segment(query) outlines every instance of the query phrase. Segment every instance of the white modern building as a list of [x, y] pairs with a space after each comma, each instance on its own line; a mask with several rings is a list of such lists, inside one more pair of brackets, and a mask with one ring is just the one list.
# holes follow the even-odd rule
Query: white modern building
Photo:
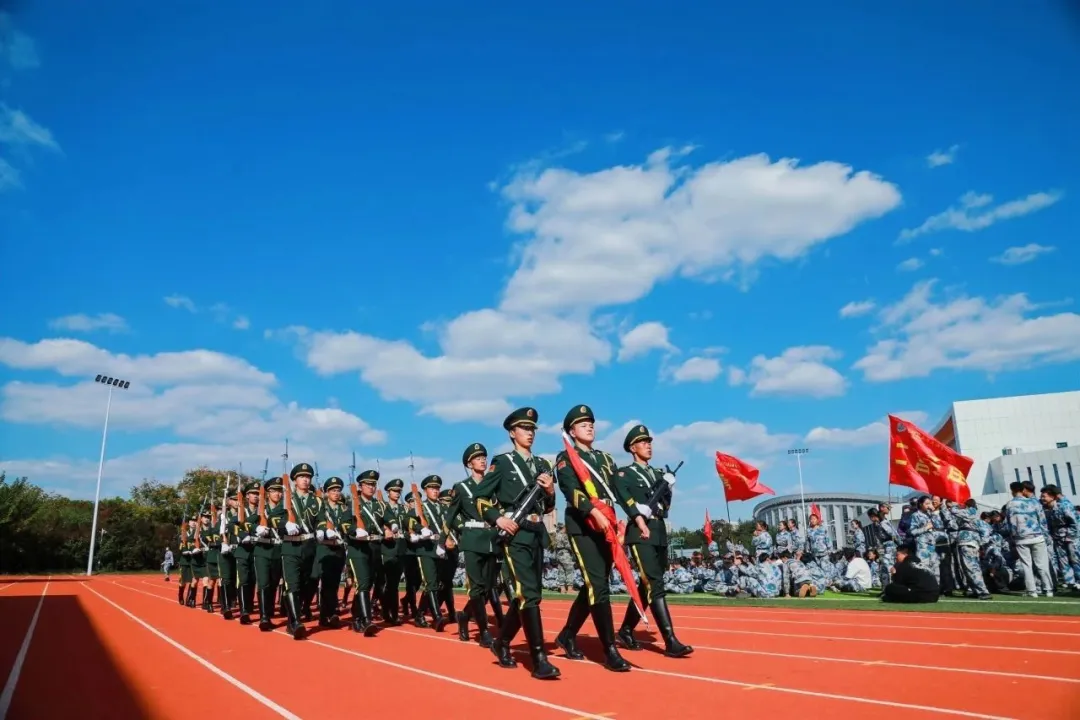
[[1080, 485], [1080, 391], [954, 402], [931, 433], [942, 443], [975, 460], [968, 478], [972, 494], [983, 506], [1001, 506], [1010, 498], [1008, 487], [1011, 482], [1030, 480], [1038, 487], [1053, 483], [1074, 500]]
[[770, 531], [774, 534], [781, 520], [796, 519], [801, 529], [805, 529], [804, 514], [808, 521], [812, 504], [816, 504], [822, 515], [822, 523], [829, 532], [831, 540], [837, 549], [845, 547], [848, 543], [847, 539], [850, 520], [858, 519], [865, 525], [868, 521], [866, 511], [877, 506], [881, 503], [890, 501], [884, 496], [838, 492], [834, 493], [805, 493], [805, 507], [803, 503], [803, 496], [796, 494], [772, 497], [758, 504], [754, 509], [753, 516], [756, 521], [764, 520], [769, 526]]

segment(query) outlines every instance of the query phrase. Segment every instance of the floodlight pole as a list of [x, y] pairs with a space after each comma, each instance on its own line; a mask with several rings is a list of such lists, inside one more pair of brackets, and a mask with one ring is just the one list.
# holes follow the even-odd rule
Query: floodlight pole
[[802, 533], [804, 540], [807, 536], [808, 530], [803, 481], [803, 476], [801, 468], [801, 456], [808, 453], [809, 449], [805, 448], [789, 449], [787, 454], [796, 456], [798, 470], [801, 505], [801, 512]]
[[98, 514], [100, 498], [100, 492], [105, 454], [109, 418], [111, 410], [111, 402], [114, 388], [126, 389], [130, 386], [130, 382], [107, 376], [97, 375], [94, 382], [105, 384], [108, 388], [107, 404], [101, 448], [100, 452], [91, 531], [90, 546], [86, 576], [91, 576], [93, 572], [93, 565], [97, 532]]

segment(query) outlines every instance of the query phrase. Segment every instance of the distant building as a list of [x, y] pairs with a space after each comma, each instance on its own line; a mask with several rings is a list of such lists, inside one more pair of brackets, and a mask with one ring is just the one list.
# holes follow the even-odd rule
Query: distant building
[[835, 548], [840, 549], [846, 547], [850, 520], [858, 519], [865, 525], [868, 521], [866, 511], [890, 500], [886, 496], [840, 492], [832, 493], [805, 493], [805, 522], [803, 512], [803, 496], [797, 494], [772, 497], [758, 504], [754, 509], [753, 516], [755, 520], [764, 520], [769, 526], [771, 532], [775, 533], [780, 520], [796, 519], [801, 529], [805, 530], [812, 504], [816, 504], [821, 512], [822, 523], [827, 529]]

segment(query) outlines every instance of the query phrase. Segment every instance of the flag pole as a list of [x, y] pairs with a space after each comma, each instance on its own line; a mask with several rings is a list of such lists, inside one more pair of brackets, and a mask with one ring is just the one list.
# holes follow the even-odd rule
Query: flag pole
[[805, 541], [808, 531], [805, 498], [801, 465], [801, 456], [809, 452], [807, 448], [788, 449], [788, 454], [796, 456], [798, 471], [800, 494], [801, 521], [802, 525], [801, 530], [802, 536]]

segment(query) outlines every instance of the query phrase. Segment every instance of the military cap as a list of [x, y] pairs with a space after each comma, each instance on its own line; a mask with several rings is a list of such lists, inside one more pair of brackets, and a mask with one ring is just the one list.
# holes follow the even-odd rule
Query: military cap
[[202, 517], [205, 517], [209, 518], [211, 517], [211, 513], [209, 509], [205, 509], [200, 512]]
[[435, 474], [425, 477], [420, 486], [424, 489], [431, 488], [441, 488], [442, 484], [442, 478]]
[[468, 446], [463, 453], [462, 459], [463, 465], [467, 466], [471, 461], [473, 459], [479, 456], [484, 456], [485, 458], [488, 454], [486, 449], [483, 444], [475, 443]]
[[406, 503], [410, 503], [414, 501], [414, 496], [412, 492], [409, 492], [404, 496], [404, 500]]
[[440, 501], [445, 500], [449, 500], [453, 498], [454, 494], [454, 488], [448, 488], [441, 491], [439, 495]]
[[243, 492], [245, 495], [251, 493], [258, 493], [260, 485], [258, 481], [251, 481], [243, 486]]
[[585, 421], [595, 422], [595, 418], [593, 412], [589, 406], [585, 405], [574, 406], [566, 415], [563, 424], [563, 430], [567, 432], [577, 423]]
[[289, 477], [296, 478], [303, 475], [310, 477], [314, 477], [314, 472], [312, 466], [306, 463], [300, 463], [293, 467]]
[[344, 481], [340, 478], [335, 476], [327, 479], [323, 484], [323, 491], [326, 492], [333, 489], [340, 489], [344, 487]]
[[283, 490], [283, 486], [282, 481], [280, 477], [275, 476], [267, 479], [264, 483], [264, 488], [269, 491], [270, 490]]
[[623, 447], [626, 452], [630, 452], [630, 447], [637, 442], [644, 440], [652, 441], [652, 438], [646, 426], [639, 424], [630, 429], [623, 443]]
[[534, 408], [526, 407], [515, 410], [506, 417], [503, 424], [504, 429], [509, 431], [515, 427], [535, 428], [537, 426], [538, 416], [537, 412]]
[[376, 470], [365, 470], [358, 475], [356, 479], [358, 483], [367, 484], [376, 484], [380, 476], [379, 472]]
[[384, 487], [385, 491], [401, 491], [404, 487], [404, 481], [398, 478], [395, 478], [386, 483]]

